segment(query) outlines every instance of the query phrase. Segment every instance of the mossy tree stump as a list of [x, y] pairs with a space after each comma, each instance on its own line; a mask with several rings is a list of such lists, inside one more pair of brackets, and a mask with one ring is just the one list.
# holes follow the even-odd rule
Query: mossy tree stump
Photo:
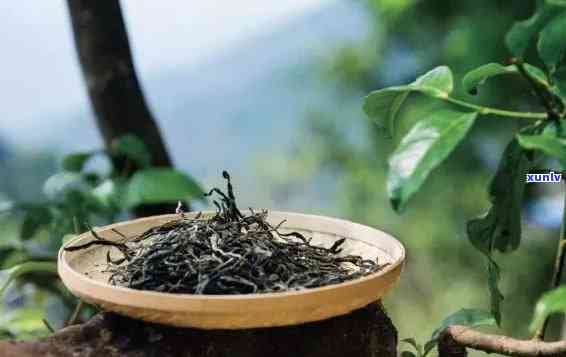
[[36, 341], [19, 342], [11, 341], [0, 342], [0, 357], [71, 356], [97, 356], [112, 357], [116, 356], [137, 357], [153, 356], [214, 357], [298, 357], [302, 356], [317, 357], [342, 356], [365, 357], [393, 357], [397, 355], [397, 331], [380, 303], [375, 303], [346, 315], [322, 321], [297, 326], [242, 330], [204, 330], [172, 327], [146, 323], [110, 313], [102, 313], [83, 324], [68, 327], [47, 338]]

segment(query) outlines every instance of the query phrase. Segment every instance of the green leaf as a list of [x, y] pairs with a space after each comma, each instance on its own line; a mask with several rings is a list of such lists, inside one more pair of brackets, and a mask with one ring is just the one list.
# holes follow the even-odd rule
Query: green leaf
[[376, 122], [380, 127], [388, 131], [389, 136], [394, 136], [394, 124], [396, 116], [399, 110], [409, 93], [408, 91], [391, 91], [387, 89], [373, 92], [365, 98], [363, 108], [366, 114]]
[[497, 217], [493, 205], [483, 216], [470, 220], [467, 224], [467, 234], [470, 241], [475, 248], [487, 255], [491, 254], [492, 246], [492, 242], [497, 225]]
[[547, 21], [555, 15], [556, 9], [551, 6], [545, 6], [543, 5], [538, 7], [534, 14], [529, 18], [525, 20], [516, 22], [508, 32], [505, 37], [505, 42], [508, 49], [515, 57], [522, 57], [529, 46], [529, 43]]
[[14, 280], [23, 275], [33, 272], [45, 272], [57, 274], [57, 262], [26, 262], [4, 270], [0, 270], [0, 297], [10, 284]]
[[22, 240], [27, 240], [35, 236], [38, 231], [52, 222], [52, 216], [51, 212], [48, 207], [39, 205], [27, 207], [24, 218], [22, 222], [20, 236]]
[[124, 188], [125, 184], [121, 180], [113, 179], [107, 179], [100, 184], [92, 190], [93, 197], [97, 199], [103, 206], [108, 207], [118, 207], [124, 193]]
[[151, 166], [151, 155], [147, 147], [143, 141], [134, 135], [128, 134], [117, 139], [112, 142], [111, 149], [111, 156], [122, 156], [127, 158], [133, 161], [138, 166], [141, 168], [145, 168]]
[[60, 172], [48, 178], [44, 184], [43, 191], [46, 197], [51, 200], [58, 200], [62, 199], [65, 194], [70, 191], [77, 191], [84, 192], [89, 189], [83, 178], [80, 173], [70, 172]]
[[540, 329], [547, 317], [555, 313], [562, 313], [566, 312], [566, 286], [560, 287], [545, 293], [538, 301], [535, 307], [534, 315], [529, 328], [532, 333], [533, 333]]
[[487, 214], [482, 217], [469, 221], [467, 227], [469, 239], [476, 248], [484, 253], [487, 259], [487, 266], [488, 288], [490, 296], [490, 310], [496, 321], [499, 325], [501, 322], [501, 311], [500, 307], [504, 297], [499, 289], [500, 273], [499, 267], [491, 257], [491, 253], [493, 246], [494, 233], [497, 227], [496, 217], [494, 208], [492, 207]]
[[512, 140], [508, 145], [503, 154], [498, 167], [496, 174], [490, 184], [489, 190], [490, 200], [494, 207], [496, 217], [497, 227], [494, 232], [493, 243], [494, 248], [503, 253], [517, 249], [521, 241], [521, 208], [527, 174], [531, 168], [533, 164], [528, 158], [525, 152], [518, 143], [517, 140]]
[[[473, 94], [477, 94], [477, 88], [485, 83], [486, 80], [495, 76], [506, 74], [519, 74], [518, 68], [514, 65], [504, 66], [497, 63], [490, 63], [479, 67], [467, 73], [463, 79], [463, 85], [466, 92]], [[536, 81], [547, 88], [549, 85], [544, 72], [540, 69], [534, 66], [525, 63], [524, 66], [527, 73]]]
[[546, 0], [546, 2], [548, 5], [561, 6], [566, 7], [566, 0]]
[[418, 352], [419, 352], [421, 348], [420, 344], [418, 344], [414, 338], [404, 338], [406, 339], [402, 339], [401, 342], [404, 342], [412, 346]]
[[409, 85], [416, 90], [424, 92], [432, 96], [441, 97], [446, 97], [453, 91], [453, 76], [449, 67], [445, 66], [439, 66], [416, 79], [416, 81]]
[[482, 310], [472, 309], [462, 309], [454, 313], [443, 320], [438, 328], [434, 331], [432, 335], [431, 340], [437, 340], [445, 329], [452, 325], [461, 325], [470, 327], [474, 327], [490, 325], [496, 325], [496, 322], [493, 316], [488, 312]]
[[430, 351], [435, 348], [437, 344], [437, 340], [430, 340], [426, 343], [425, 344], [423, 353], [423, 357], [426, 357]]
[[471, 94], [477, 94], [477, 87], [484, 84], [487, 79], [498, 75], [510, 73], [516, 73], [516, 66], [504, 66], [500, 64], [496, 63], [490, 63], [481, 66], [467, 73], [462, 80], [465, 91]]
[[474, 123], [477, 113], [467, 113], [445, 108], [429, 114], [418, 122], [414, 126], [402, 140], [400, 144], [390, 158], [389, 163], [389, 172], [387, 185], [389, 197], [395, 210], [401, 211], [412, 195], [417, 192], [431, 171], [443, 161], [463, 138]]
[[418, 356], [413, 353], [414, 352], [408, 351], [402, 351], [401, 353], [401, 357], [416, 357]]
[[566, 107], [566, 67], [561, 67], [558, 71], [554, 73], [554, 85], [552, 88], [553, 93], [560, 97], [561, 97], [563, 103]]
[[419, 92], [434, 97], [446, 98], [451, 92], [453, 88], [453, 78], [451, 70], [445, 66], [439, 66], [419, 77], [412, 83], [408, 85], [391, 87], [372, 92], [364, 98], [363, 108], [368, 117], [376, 121], [380, 127], [385, 129], [393, 136], [393, 129], [396, 116], [405, 100], [409, 92]]
[[204, 192], [198, 184], [193, 178], [173, 169], [161, 168], [153, 168], [136, 172], [132, 177], [128, 185], [125, 196], [125, 205], [129, 208], [142, 204], [163, 203], [167, 203], [196, 198], [202, 199]]
[[554, 72], [558, 63], [559, 63], [566, 47], [566, 12], [563, 12], [554, 18], [547, 24], [545, 26], [539, 35], [539, 39], [537, 45], [539, 55], [548, 68], [550, 72]]
[[522, 147], [528, 150], [538, 150], [548, 155], [556, 158], [561, 161], [566, 162], [566, 139], [562, 138], [556, 136], [543, 133], [539, 135], [517, 135], [517, 139]]
[[78, 152], [80, 153], [75, 153], [65, 156], [62, 162], [62, 166], [63, 170], [71, 172], [78, 172], [82, 171], [86, 163], [96, 152]]
[[488, 256], [488, 287], [490, 294], [490, 310], [498, 326], [501, 324], [501, 303], [504, 299], [503, 295], [499, 289], [500, 273], [500, 269], [498, 265]]
[[[499, 325], [501, 321], [500, 305], [504, 297], [499, 289], [500, 269], [491, 256], [494, 249], [505, 252], [517, 249], [521, 240], [521, 207], [526, 175], [533, 164], [516, 140], [512, 140], [508, 145], [503, 154], [496, 173], [489, 187], [490, 201], [492, 205], [484, 216], [469, 221], [467, 227], [468, 238], [474, 247], [482, 252], [487, 258], [488, 287], [490, 294], [490, 302], [491, 314]], [[531, 128], [526, 128], [524, 132], [530, 132]]]

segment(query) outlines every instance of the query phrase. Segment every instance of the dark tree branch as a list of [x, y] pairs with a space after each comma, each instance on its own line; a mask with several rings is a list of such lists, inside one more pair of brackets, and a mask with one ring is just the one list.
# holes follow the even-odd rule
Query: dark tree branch
[[[110, 148], [114, 140], [126, 134], [133, 134], [143, 140], [150, 152], [152, 165], [170, 167], [172, 163], [157, 125], [147, 105], [135, 71], [124, 21], [118, 0], [97, 1], [93, 0], [67, 0], [77, 52], [97, 123], [103, 137], [106, 147]], [[117, 170], [128, 175], [138, 169], [123, 159], [116, 158], [113, 163]], [[163, 212], [162, 206], [150, 207], [136, 211], [140, 215], [144, 215]], [[173, 212], [169, 206], [166, 212]]]

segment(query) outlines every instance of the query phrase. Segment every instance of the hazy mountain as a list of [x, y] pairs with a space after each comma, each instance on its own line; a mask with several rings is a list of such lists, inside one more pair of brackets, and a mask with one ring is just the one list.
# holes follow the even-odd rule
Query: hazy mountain
[[[329, 93], [319, 82], [320, 70], [318, 64], [335, 48], [347, 42], [361, 40], [367, 32], [368, 21], [358, 3], [343, 2], [333, 4], [298, 18], [274, 32], [264, 34], [246, 42], [240, 43], [197, 66], [173, 68], [142, 79], [147, 98], [158, 120], [176, 163], [202, 179], [218, 174], [221, 169], [239, 172], [250, 164], [249, 160], [255, 157], [254, 153], [282, 149], [289, 143], [308, 106], [331, 105]], [[33, 140], [34, 147], [40, 146], [52, 149], [61, 154], [80, 149], [88, 149], [101, 144], [89, 109], [83, 108], [65, 113], [46, 113], [36, 120], [37, 124], [10, 137], [9, 142], [17, 146]]]

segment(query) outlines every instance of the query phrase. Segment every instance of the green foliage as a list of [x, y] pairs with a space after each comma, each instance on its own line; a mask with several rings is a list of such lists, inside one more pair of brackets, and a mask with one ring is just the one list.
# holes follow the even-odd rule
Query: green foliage
[[517, 139], [520, 145], [524, 148], [530, 150], [538, 150], [542, 152], [547, 155], [554, 157], [558, 159], [562, 159], [566, 158], [566, 139], [550, 134], [542, 134], [540, 135], [517, 135]]
[[70, 154], [65, 157], [62, 162], [62, 166], [63, 170], [73, 172], [78, 172], [82, 171], [87, 162], [95, 153], [93, 152], [81, 152], [77, 153]]
[[532, 40], [544, 25], [555, 13], [555, 9], [551, 6], [543, 5], [539, 5], [535, 13], [529, 18], [522, 21], [516, 22], [506, 35], [505, 40], [507, 47], [512, 54], [517, 57], [523, 57]]
[[[467, 73], [462, 80], [463, 88], [467, 93], [476, 94], [477, 88], [493, 77], [505, 74], [520, 75], [545, 111], [537, 113], [505, 110], [476, 104], [453, 97], [453, 82], [451, 70], [444, 66], [435, 68], [408, 85], [390, 87], [371, 92], [365, 99], [363, 108], [367, 115], [391, 133], [395, 133], [396, 121], [408, 101], [398, 95], [414, 92], [424, 95], [429, 102], [438, 101], [446, 102], [444, 107], [428, 106], [422, 103], [411, 105], [415, 121], [399, 142], [390, 157], [387, 185], [387, 192], [394, 209], [401, 212], [413, 195], [423, 188], [423, 183], [433, 170], [448, 157], [460, 141], [464, 139], [477, 117], [492, 119], [496, 116], [518, 119], [532, 119], [532, 124], [520, 127], [516, 135], [507, 145], [488, 190], [490, 206], [481, 217], [470, 220], [467, 225], [468, 238], [472, 246], [484, 255], [487, 265], [487, 283], [490, 294], [490, 311], [464, 309], [445, 319], [433, 335], [432, 341], [438, 338], [438, 334], [451, 324], [463, 324], [474, 326], [481, 324], [501, 324], [501, 307], [503, 295], [500, 289], [501, 270], [494, 258], [494, 252], [508, 253], [517, 250], [521, 243], [522, 227], [522, 208], [526, 174], [536, 166], [541, 153], [566, 164], [566, 142], [563, 135], [562, 124], [566, 117], [564, 87], [566, 68], [564, 53], [566, 46], [566, 12], [561, 1], [539, 2], [535, 13], [530, 18], [515, 23], [505, 37], [506, 46], [515, 58], [509, 66], [491, 63], [479, 67]], [[546, 296], [540, 301], [533, 325], [539, 326], [551, 312], [564, 311], [566, 295], [557, 292]], [[536, 40], [538, 54], [545, 66], [544, 71], [523, 61], [531, 45]], [[419, 347], [414, 344], [419, 356]]]
[[392, 136], [394, 135], [395, 121], [396, 116], [407, 96], [409, 92], [420, 92], [435, 97], [445, 97], [449, 95], [453, 87], [452, 73], [448, 67], [442, 66], [434, 69], [423, 75], [410, 84], [403, 86], [390, 87], [370, 93], [364, 100], [364, 104], [363, 108], [367, 115], [388, 131]]
[[151, 156], [145, 145], [145, 143], [135, 136], [129, 134], [116, 139], [112, 144], [109, 154], [114, 157], [125, 157], [140, 168], [146, 168], [150, 166], [151, 162]]
[[440, 324], [440, 325], [433, 333], [430, 340], [437, 340], [445, 329], [452, 325], [461, 325], [471, 327], [488, 326], [497, 324], [491, 313], [482, 310], [472, 309], [462, 309], [445, 318]]
[[432, 333], [431, 339], [437, 339], [444, 330], [451, 325], [461, 325], [465, 326], [472, 327], [495, 325], [495, 321], [490, 313], [481, 310], [473, 309], [462, 309], [445, 318], [440, 324], [439, 328]]
[[[503, 253], [517, 249], [521, 240], [521, 204], [524, 191], [526, 173], [531, 169], [532, 163], [527, 157], [526, 152], [518, 145], [517, 141], [512, 140], [504, 151], [495, 175], [489, 186], [489, 199], [492, 205], [483, 219], [475, 219], [470, 221], [468, 225], [468, 232], [471, 243], [489, 256], [494, 248]], [[490, 222], [492, 227], [487, 227]]]
[[[19, 239], [21, 240], [0, 245], [0, 267], [5, 267], [8, 262], [20, 263], [0, 272], [0, 297], [12, 281], [19, 280], [28, 281], [39, 291], [44, 290], [59, 294], [59, 298], [68, 299], [61, 284], [57, 283], [57, 252], [64, 241], [71, 239], [92, 225], [107, 224], [119, 217], [126, 215], [139, 204], [173, 203], [202, 197], [203, 191], [195, 180], [189, 176], [173, 169], [163, 168], [152, 168], [149, 153], [143, 142], [134, 136], [128, 135], [116, 140], [108, 151], [102, 150], [70, 154], [63, 159], [62, 170], [49, 177], [43, 185], [44, 198], [30, 203], [19, 203], [11, 204], [3, 211], [22, 216]], [[0, 332], [9, 336], [16, 334], [22, 335], [37, 330], [46, 331], [41, 320], [27, 321], [28, 327], [22, 319], [31, 317], [30, 311], [35, 314], [37, 310], [21, 309], [21, 314], [15, 313], [0, 322]], [[86, 171], [86, 163], [96, 155], [102, 155], [111, 163], [118, 160], [125, 164], [126, 172], [119, 171], [113, 166], [107, 171]], [[2, 323], [21, 324], [17, 329], [5, 328]], [[37, 279], [31, 278], [39, 273], [48, 275]], [[130, 175], [134, 167], [139, 170]]]
[[490, 312], [497, 325], [501, 325], [501, 304], [504, 299], [504, 297], [499, 287], [500, 279], [500, 269], [498, 264], [488, 255], [487, 265], [488, 279], [488, 288], [490, 295]]
[[403, 339], [400, 341], [408, 344], [414, 348], [415, 352], [416, 353], [414, 353], [410, 351], [403, 351], [401, 354], [402, 357], [422, 357], [424, 356], [423, 349], [422, 345], [416, 342], [417, 341], [413, 338], [405, 338], [407, 339]]
[[541, 58], [551, 73], [555, 71], [557, 66], [559, 63], [566, 47], [566, 37], [563, 30], [566, 28], [566, 11], [557, 16], [546, 25], [540, 33], [537, 48]]
[[196, 198], [203, 198], [204, 192], [197, 182], [189, 176], [173, 169], [155, 168], [136, 172], [131, 179], [126, 190], [124, 204], [128, 207], [132, 207], [141, 204], [145, 204], [169, 202], [183, 201]]
[[51, 212], [48, 207], [40, 205], [32, 205], [27, 208], [22, 224], [20, 236], [22, 240], [27, 240], [35, 236], [38, 231], [42, 228], [50, 224], [52, 220]]
[[566, 7], [566, 0], [545, 0], [546, 3], [550, 5], [561, 6]]
[[534, 333], [540, 329], [548, 317], [553, 314], [566, 312], [566, 286], [562, 286], [546, 293], [540, 298], [535, 307], [534, 314], [529, 330]]
[[44, 337], [50, 333], [42, 321], [45, 312], [41, 309], [35, 308], [22, 308], [5, 311], [0, 310], [0, 339], [5, 338], [16, 338], [21, 340]]
[[[471, 94], [477, 94], [478, 87], [482, 85], [490, 78], [505, 74], [519, 74], [517, 66], [513, 65], [504, 66], [497, 63], [488, 63], [477, 68], [467, 73], [463, 78], [462, 83], [465, 91]], [[531, 76], [535, 80], [543, 86], [548, 86], [546, 76], [542, 70], [534, 66], [525, 63], [525, 69]]]
[[54, 262], [27, 262], [15, 266], [9, 269], [1, 270], [0, 273], [0, 297], [6, 289], [7, 289], [11, 282], [23, 275], [34, 272], [49, 273], [57, 274], [57, 264]]
[[477, 113], [468, 113], [447, 109], [442, 109], [422, 118], [403, 139], [389, 160], [389, 177], [387, 187], [390, 199], [395, 210], [401, 211], [409, 199], [421, 186], [431, 171], [443, 161], [452, 151], [473, 125]]

